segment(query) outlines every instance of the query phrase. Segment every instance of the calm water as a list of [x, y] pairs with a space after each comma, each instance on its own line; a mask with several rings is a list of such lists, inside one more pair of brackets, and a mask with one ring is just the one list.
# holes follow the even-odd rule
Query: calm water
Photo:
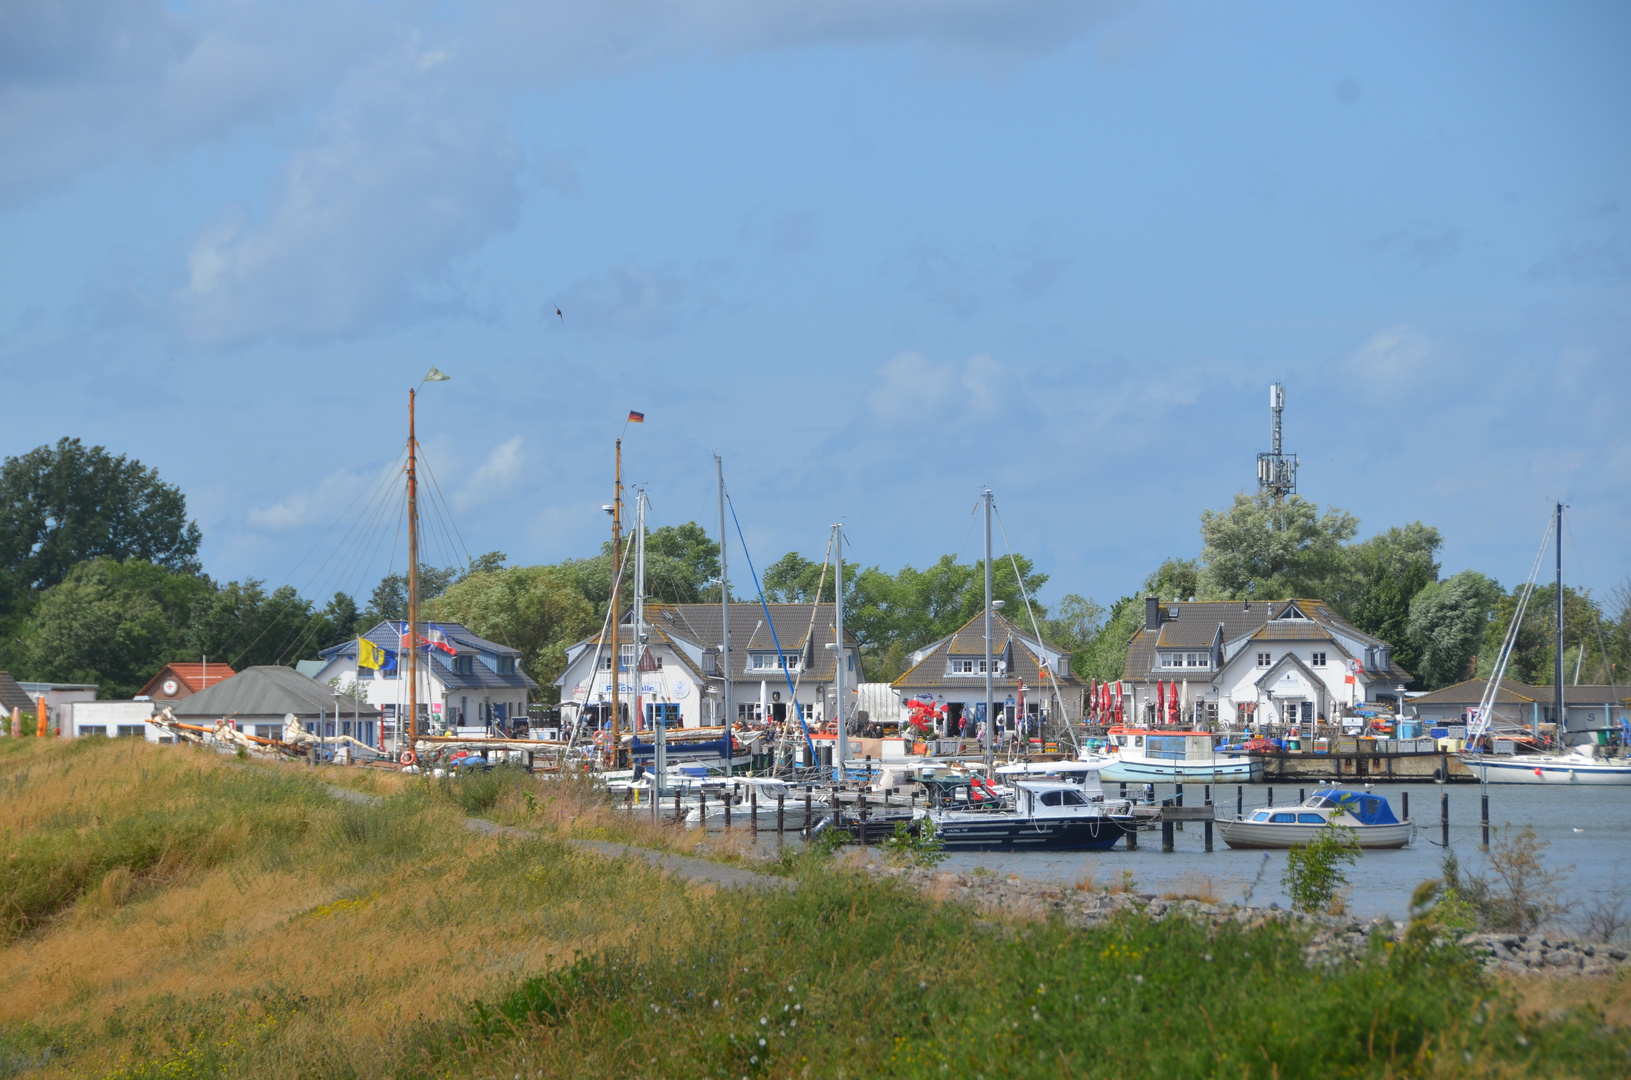
[[[1123, 870], [1130, 871], [1142, 892], [1195, 891], [1206, 883], [1224, 901], [1289, 905], [1279, 883], [1285, 852], [1232, 851], [1216, 837], [1214, 853], [1205, 853], [1202, 824], [1189, 822], [1177, 835], [1174, 853], [1160, 851], [1160, 830], [1139, 833], [1139, 850], [1049, 854], [951, 854], [943, 866], [965, 872], [979, 866], [1028, 879], [1073, 883], [1090, 874], [1099, 886], [1120, 882]], [[1587, 906], [1625, 895], [1631, 884], [1631, 787], [1572, 787], [1490, 786], [1491, 827], [1532, 825], [1540, 839], [1549, 842], [1542, 855], [1549, 868], [1564, 874], [1563, 897], [1578, 913]], [[1440, 786], [1432, 784], [1374, 786], [1402, 817], [1402, 793], [1409, 792], [1411, 816], [1419, 826], [1414, 843], [1399, 851], [1366, 851], [1347, 873], [1352, 889], [1348, 906], [1355, 915], [1406, 917], [1411, 893], [1420, 882], [1441, 876]], [[1488, 863], [1480, 849], [1479, 788], [1476, 784], [1449, 786], [1450, 844], [1465, 872], [1486, 872]], [[1233, 815], [1237, 788], [1231, 786], [1212, 789], [1222, 815]], [[1244, 797], [1247, 810], [1266, 804], [1268, 785], [1246, 785]], [[1297, 785], [1273, 785], [1276, 806], [1296, 803]], [[1198, 803], [1203, 791], [1196, 785], [1186, 785], [1186, 803]], [[1172, 794], [1171, 786], [1157, 785], [1157, 801]]]

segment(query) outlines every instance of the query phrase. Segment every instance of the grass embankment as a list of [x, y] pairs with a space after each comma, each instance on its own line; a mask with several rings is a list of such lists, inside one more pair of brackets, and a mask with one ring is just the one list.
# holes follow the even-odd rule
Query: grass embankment
[[[248, 766], [210, 753], [129, 742], [0, 743], [0, 812], [9, 823], [0, 899], [8, 916], [0, 965], [0, 1075], [118, 1075], [134, 1077], [693, 1076], [1212, 1076], [1625, 1075], [1631, 1038], [1586, 1004], [1529, 1010], [1456, 951], [1378, 947], [1366, 962], [1335, 975], [1305, 968], [1297, 934], [1282, 927], [1216, 929], [1131, 918], [1097, 931], [993, 918], [806, 861], [795, 865], [796, 893], [713, 893], [663, 881], [639, 864], [598, 861], [560, 842], [558, 832], [643, 829], [573, 788], [551, 789], [496, 775], [445, 785], [387, 777], [371, 780], [385, 804], [367, 808], [329, 799], [306, 769]], [[486, 839], [460, 827], [467, 811], [541, 827], [538, 840]]]

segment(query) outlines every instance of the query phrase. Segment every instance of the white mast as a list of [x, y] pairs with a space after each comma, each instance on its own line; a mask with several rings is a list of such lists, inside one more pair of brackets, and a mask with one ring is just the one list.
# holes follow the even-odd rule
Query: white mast
[[730, 657], [730, 634], [729, 630], [730, 608], [728, 585], [726, 530], [725, 525], [725, 490], [723, 480], [721, 456], [715, 454], [718, 500], [720, 577], [722, 630], [720, 667], [723, 683], [723, 727], [728, 731], [734, 719], [733, 675]]
[[993, 585], [991, 519], [992, 491], [986, 488], [981, 496], [984, 507], [985, 597], [984, 606], [984, 659], [986, 723], [985, 727], [984, 754], [987, 778], [991, 778], [994, 768], [994, 732], [996, 720], [994, 709], [992, 637], [993, 633], [992, 612], [992, 597]]
[[849, 747], [845, 717], [845, 683], [844, 676], [847, 659], [843, 623], [842, 530], [841, 524], [834, 524], [833, 529], [833, 542], [835, 553], [835, 654], [837, 661], [835, 668], [835, 684], [837, 724], [837, 750], [838, 760], [835, 764], [835, 780], [849, 756]]

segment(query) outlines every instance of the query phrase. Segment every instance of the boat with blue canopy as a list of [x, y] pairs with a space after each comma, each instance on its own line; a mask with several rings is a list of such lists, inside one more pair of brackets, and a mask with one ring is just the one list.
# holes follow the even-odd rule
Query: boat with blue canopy
[[1334, 787], [1315, 789], [1299, 806], [1288, 808], [1262, 807], [1239, 819], [1216, 821], [1216, 828], [1227, 846], [1239, 849], [1281, 849], [1316, 840], [1328, 827], [1339, 826], [1348, 830], [1361, 849], [1394, 849], [1404, 847], [1414, 839], [1415, 825], [1408, 819], [1401, 821], [1396, 817], [1386, 798], [1370, 791], [1357, 791]]

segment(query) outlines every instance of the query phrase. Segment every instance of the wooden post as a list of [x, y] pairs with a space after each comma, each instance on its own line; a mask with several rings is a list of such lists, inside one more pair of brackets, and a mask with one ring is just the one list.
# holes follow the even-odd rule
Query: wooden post
[[757, 822], [757, 785], [753, 785], [749, 791], [750, 815], [750, 833], [756, 840], [758, 831]]
[[732, 827], [732, 816], [733, 796], [730, 788], [728, 785], [724, 793], [724, 826], [727, 830]]
[[674, 821], [679, 824], [682, 820], [681, 805], [681, 793], [677, 786], [674, 795]]
[[1127, 843], [1127, 847], [1129, 851], [1137, 850], [1138, 845], [1137, 828], [1136, 820], [1135, 819], [1134, 826], [1126, 835]]
[[1298, 792], [1298, 805], [1301, 805], [1306, 800], [1305, 789], [1299, 787]]
[[805, 800], [805, 815], [804, 831], [806, 836], [810, 835], [810, 831], [813, 827], [812, 810], [812, 795], [813, 789], [812, 785], [806, 785]]
[[1488, 849], [1490, 840], [1489, 797], [1488, 799], [1487, 788], [1481, 795], [1481, 810], [1482, 844], [1483, 848]]
[[1204, 850], [1211, 853], [1214, 849], [1213, 830], [1213, 820], [1209, 818], [1204, 821]]
[[1409, 792], [1407, 790], [1402, 793], [1402, 800], [1403, 820], [1408, 821], [1410, 817], [1409, 808]]
[[1243, 817], [1243, 785], [1237, 785], [1237, 818]]
[[1175, 842], [1174, 833], [1174, 823], [1163, 816], [1162, 825], [1162, 851], [1165, 853], [1170, 853], [1174, 851]]
[[1442, 841], [1443, 846], [1448, 847], [1449, 843], [1449, 802], [1447, 788], [1441, 790], [1441, 819]]
[[699, 786], [698, 792], [699, 798], [699, 826], [705, 834], [706, 832], [706, 788]]
[[785, 792], [777, 792], [777, 829], [778, 843], [783, 839], [785, 831]]
[[1175, 805], [1179, 806], [1183, 806], [1183, 785], [1181, 781], [1176, 783], [1175, 788]]
[[10, 736], [14, 738], [21, 738], [21, 715], [19, 706], [12, 709], [11, 719]]
[[1271, 808], [1274, 804], [1273, 798], [1274, 790], [1271, 785], [1267, 790], [1267, 805]]

